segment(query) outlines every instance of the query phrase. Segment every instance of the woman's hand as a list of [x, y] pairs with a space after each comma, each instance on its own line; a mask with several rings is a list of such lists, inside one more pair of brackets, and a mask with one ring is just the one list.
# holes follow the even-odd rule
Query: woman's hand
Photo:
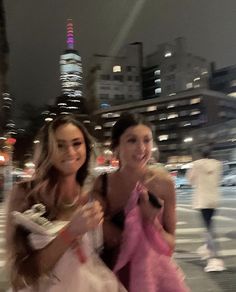
[[139, 205], [142, 216], [144, 220], [149, 222], [154, 223], [155, 220], [160, 211], [161, 210], [154, 207], [153, 207], [149, 201], [149, 199], [147, 191], [143, 190], [140, 193], [140, 200]]
[[95, 229], [99, 224], [103, 222], [103, 215], [102, 208], [99, 202], [97, 201], [93, 201], [95, 202], [88, 203], [82, 207], [79, 207], [78, 209], [73, 216], [69, 224], [68, 225], [68, 231], [72, 233], [73, 235], [78, 236], [83, 234], [90, 230]]
[[174, 188], [174, 184], [173, 180], [171, 176], [166, 170], [161, 168], [153, 169], [145, 168], [147, 169], [143, 169], [142, 173], [140, 174], [140, 178], [139, 180], [141, 184], [145, 187], [154, 195], [160, 198], [165, 201], [167, 193], [168, 194], [173, 193]]

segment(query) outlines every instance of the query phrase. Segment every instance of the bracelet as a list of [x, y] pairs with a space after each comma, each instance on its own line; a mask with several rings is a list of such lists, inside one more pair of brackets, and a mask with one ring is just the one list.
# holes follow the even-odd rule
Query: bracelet
[[[67, 228], [63, 228], [61, 232], [60, 231], [60, 235], [63, 240], [66, 244], [70, 245], [76, 240], [71, 234], [68, 230]], [[76, 241], [76, 247], [74, 248], [73, 249], [76, 254], [78, 258], [81, 263], [85, 263], [87, 259], [87, 258], [83, 249], [78, 241]]]
[[68, 244], [69, 245], [73, 244], [72, 243], [75, 239], [72, 235], [68, 230], [66, 227], [64, 228], [60, 231], [59, 236], [63, 239], [64, 243]]

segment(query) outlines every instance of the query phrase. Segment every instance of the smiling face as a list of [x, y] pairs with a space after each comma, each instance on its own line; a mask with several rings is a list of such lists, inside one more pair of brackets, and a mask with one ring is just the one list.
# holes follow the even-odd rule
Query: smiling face
[[53, 156], [51, 161], [53, 165], [61, 174], [66, 176], [71, 175], [75, 175], [80, 168], [85, 162], [86, 158], [86, 147], [84, 137], [82, 131], [76, 126], [72, 124], [66, 124], [58, 127], [55, 132], [56, 150]]
[[153, 140], [152, 133], [151, 129], [147, 126], [141, 124], [139, 125], [130, 127], [121, 135], [117, 149], [119, 154], [119, 158], [121, 162], [121, 166], [123, 167], [127, 166], [135, 169], [144, 167], [150, 158], [151, 156], [153, 145]]

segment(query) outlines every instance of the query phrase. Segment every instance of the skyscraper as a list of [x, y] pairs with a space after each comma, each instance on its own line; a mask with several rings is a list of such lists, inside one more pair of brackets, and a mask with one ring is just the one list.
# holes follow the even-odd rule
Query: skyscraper
[[82, 68], [81, 57], [78, 52], [74, 47], [75, 42], [74, 37], [74, 30], [72, 20], [68, 18], [67, 23], [67, 48], [64, 53], [60, 57], [60, 75], [62, 95], [57, 98], [57, 108], [60, 113], [67, 113], [72, 112], [80, 114], [84, 114], [84, 103], [82, 91]]

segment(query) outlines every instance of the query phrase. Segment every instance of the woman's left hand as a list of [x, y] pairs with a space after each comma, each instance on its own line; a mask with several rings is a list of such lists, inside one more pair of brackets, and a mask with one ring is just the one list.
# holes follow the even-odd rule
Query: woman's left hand
[[140, 193], [140, 200], [139, 205], [143, 219], [146, 221], [154, 223], [155, 220], [160, 211], [161, 210], [154, 207], [150, 204], [148, 194], [146, 190], [142, 190]]
[[166, 194], [173, 193], [174, 185], [174, 184], [173, 180], [171, 176], [166, 170], [161, 168], [153, 169], [145, 168], [140, 175], [140, 179], [139, 180], [142, 185], [148, 189], [151, 193], [165, 201], [166, 197], [165, 199]]

